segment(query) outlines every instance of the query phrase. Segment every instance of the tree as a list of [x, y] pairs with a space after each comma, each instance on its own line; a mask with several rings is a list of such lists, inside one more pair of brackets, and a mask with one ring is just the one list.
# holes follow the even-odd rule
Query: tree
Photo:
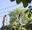
[[26, 25], [22, 26], [28, 30], [30, 30], [28, 29], [32, 30], [32, 23], [31, 25], [32, 20], [28, 21], [28, 23]]
[[[23, 2], [23, 6], [26, 7], [29, 5], [27, 4], [31, 2], [31, 0], [16, 0], [17, 5], [18, 4], [22, 2]], [[9, 1], [13, 1], [15, 0], [11, 0]]]
[[29, 10], [25, 11], [25, 13], [29, 12], [28, 17], [29, 18], [30, 18], [32, 13], [30, 12], [32, 11]]
[[[9, 13], [9, 16], [10, 16], [10, 24], [9, 24], [10, 28], [12, 28], [12, 29], [17, 29], [18, 30], [22, 29], [22, 26], [27, 24], [27, 22], [31, 21], [32, 18], [31, 18], [32, 14], [30, 14], [31, 16], [29, 16], [29, 13], [32, 13], [29, 11], [29, 9], [26, 8], [22, 8], [22, 9], [17, 9]], [[29, 16], [29, 17], [28, 16]]]

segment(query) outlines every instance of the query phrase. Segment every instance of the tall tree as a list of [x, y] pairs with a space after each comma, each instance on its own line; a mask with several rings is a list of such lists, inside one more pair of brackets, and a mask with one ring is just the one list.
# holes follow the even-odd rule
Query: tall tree
[[[31, 20], [32, 18], [31, 19], [32, 14], [30, 14], [30, 17], [29, 14], [30, 13], [32, 13], [28, 10], [30, 9], [24, 8], [20, 9], [17, 9], [9, 13], [10, 19], [10, 27], [13, 27], [13, 30], [15, 28], [19, 30], [19, 28], [20, 30], [23, 25], [24, 24], [25, 24]], [[19, 12], [19, 10], [20, 10], [20, 11]]]
[[19, 22], [18, 18], [19, 20], [18, 16], [20, 12], [18, 9], [14, 11], [10, 13], [9, 12], [10, 20], [10, 28], [11, 26], [15, 28], [11, 28], [13, 29], [16, 28], [18, 30], [19, 26], [20, 26]]
[[[29, 5], [27, 4], [31, 2], [31, 0], [16, 0], [17, 5], [18, 4], [22, 2], [23, 2], [23, 6], [26, 7]], [[9, 0], [13, 2], [15, 0]]]

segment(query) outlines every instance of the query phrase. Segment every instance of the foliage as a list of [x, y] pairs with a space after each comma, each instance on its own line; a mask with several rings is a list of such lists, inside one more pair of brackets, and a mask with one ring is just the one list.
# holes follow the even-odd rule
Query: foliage
[[[23, 6], [26, 7], [29, 5], [27, 4], [31, 2], [31, 0], [16, 0], [17, 5], [18, 4], [22, 2], [23, 2]], [[13, 1], [15, 0], [11, 0], [9, 1]]]
[[[28, 8], [24, 8], [20, 9], [21, 8], [17, 9], [9, 13], [10, 19], [10, 27], [13, 29], [17, 29], [18, 30], [22, 29], [23, 24], [24, 25], [26, 29], [26, 25], [27, 27], [29, 23], [27, 22], [31, 21], [32, 17], [32, 14], [29, 13], [31, 13]], [[30, 14], [30, 15], [29, 16], [29, 14]], [[27, 23], [28, 23], [28, 24], [27, 25]]]

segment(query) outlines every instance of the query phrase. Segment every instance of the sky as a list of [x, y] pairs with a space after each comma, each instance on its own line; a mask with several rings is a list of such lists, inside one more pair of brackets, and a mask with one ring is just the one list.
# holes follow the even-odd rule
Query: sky
[[[8, 14], [9, 12], [14, 10], [19, 7], [23, 7], [23, 4], [21, 2], [18, 6], [16, 3], [16, 1], [12, 2], [11, 2], [8, 0], [0, 0], [0, 29], [2, 26], [3, 16], [6, 14], [8, 18], [9, 21], [9, 17]], [[31, 4], [32, 6], [32, 3]], [[30, 4], [29, 3], [29, 5], [30, 5]]]
[[[17, 7], [21, 7], [19, 6], [23, 7], [23, 3], [21, 6], [21, 4], [17, 5], [16, 2], [17, 1], [11, 2], [8, 0], [0, 0], [0, 29], [2, 26], [3, 17], [5, 14], [9, 17], [8, 14], [9, 12], [15, 10], [16, 8]], [[10, 18], [8, 18], [8, 19], [9, 19]]]

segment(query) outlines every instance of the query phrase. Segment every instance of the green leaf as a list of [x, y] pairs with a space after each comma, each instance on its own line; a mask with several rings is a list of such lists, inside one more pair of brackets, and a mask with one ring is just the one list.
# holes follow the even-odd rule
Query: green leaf
[[30, 12], [28, 15], [28, 18], [32, 17], [31, 16]]
[[28, 3], [23, 3], [24, 8], [28, 6]]
[[16, 0], [16, 3], [18, 4], [23, 0]]
[[23, 13], [27, 13], [29, 11], [27, 10]]

